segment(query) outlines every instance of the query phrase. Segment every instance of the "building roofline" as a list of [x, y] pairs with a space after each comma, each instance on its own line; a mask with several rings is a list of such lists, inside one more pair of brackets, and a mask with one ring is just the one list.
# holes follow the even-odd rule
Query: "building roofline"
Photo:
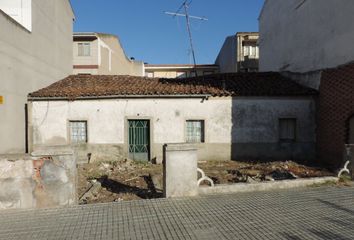
[[269, 0], [265, 0], [264, 4], [263, 4], [262, 8], [258, 17], [258, 19], [259, 21], [262, 16], [265, 9], [265, 6], [268, 4]]
[[148, 69], [166, 69], [177, 68], [179, 69], [184, 68], [188, 68], [192, 69], [196, 67], [199, 68], [219, 68], [219, 66], [215, 64], [196, 64], [198, 65], [190, 64], [145, 64], [145, 68]]
[[[106, 99], [124, 99], [129, 98], [127, 99], [142, 98], [204, 98], [206, 99], [213, 96], [210, 94], [176, 94], [172, 95], [112, 95], [102, 96], [104, 95], [98, 96], [84, 96], [76, 97], [75, 100], [87, 100]], [[27, 101], [71, 101], [73, 100], [68, 97], [33, 97], [29, 96]]]
[[72, 15], [73, 17], [73, 21], [77, 20], [76, 19], [75, 16], [75, 12], [71, 2], [71, 0], [68, 0], [70, 8], [71, 8]]
[[253, 34], [257, 35], [260, 33], [258, 32], [237, 32], [236, 35], [243, 34]]

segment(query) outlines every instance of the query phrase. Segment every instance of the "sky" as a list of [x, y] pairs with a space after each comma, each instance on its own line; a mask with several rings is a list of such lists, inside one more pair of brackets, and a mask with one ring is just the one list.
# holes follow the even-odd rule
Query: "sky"
[[[175, 17], [164, 14], [165, 11], [175, 12], [180, 6], [183, 0], [71, 0], [75, 15], [74, 32], [98, 32], [118, 35], [127, 56], [152, 64], [193, 64], [185, 18], [181, 17]], [[189, 10], [190, 15], [206, 17], [209, 21], [190, 20], [197, 63], [202, 64], [213, 64], [227, 36], [233, 35], [237, 32], [250, 31], [258, 31], [258, 19], [264, 0], [192, 0]]]

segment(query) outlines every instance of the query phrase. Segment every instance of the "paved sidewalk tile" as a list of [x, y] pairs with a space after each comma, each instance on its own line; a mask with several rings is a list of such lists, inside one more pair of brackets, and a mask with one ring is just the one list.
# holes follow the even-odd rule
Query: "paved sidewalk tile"
[[9, 211], [0, 212], [0, 240], [27, 239], [35, 240], [54, 239], [94, 240], [119, 239], [149, 239], [153, 240], [164, 239], [214, 239], [218, 240], [227, 239], [287, 239], [291, 240], [310, 239], [338, 239], [345, 240], [354, 239], [354, 188], [311, 188], [280, 191], [208, 196], [197, 198], [187, 198], [170, 200], [162, 199], [79, 206], [57, 209]]

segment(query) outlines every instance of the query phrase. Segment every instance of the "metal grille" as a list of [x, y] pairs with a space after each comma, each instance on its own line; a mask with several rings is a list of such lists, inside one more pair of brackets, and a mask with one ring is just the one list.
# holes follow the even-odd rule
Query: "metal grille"
[[70, 121], [70, 138], [72, 143], [86, 143], [87, 141], [87, 122], [85, 121]]
[[[149, 151], [149, 121], [147, 120], [129, 120], [129, 153], [142, 153], [146, 155], [142, 155], [139, 157], [144, 156], [144, 158], [147, 158], [147, 154]], [[133, 157], [134, 159], [134, 154]]]
[[204, 121], [202, 120], [189, 120], [187, 121], [186, 138], [186, 142], [191, 143], [199, 143], [204, 142]]

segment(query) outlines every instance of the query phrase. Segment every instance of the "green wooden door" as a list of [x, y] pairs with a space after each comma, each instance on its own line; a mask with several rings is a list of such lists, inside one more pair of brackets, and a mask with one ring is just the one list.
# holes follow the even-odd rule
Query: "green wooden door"
[[150, 155], [150, 137], [149, 120], [130, 120], [128, 121], [129, 125], [129, 134], [128, 138], [129, 142], [129, 158], [134, 160], [145, 161], [149, 161]]

